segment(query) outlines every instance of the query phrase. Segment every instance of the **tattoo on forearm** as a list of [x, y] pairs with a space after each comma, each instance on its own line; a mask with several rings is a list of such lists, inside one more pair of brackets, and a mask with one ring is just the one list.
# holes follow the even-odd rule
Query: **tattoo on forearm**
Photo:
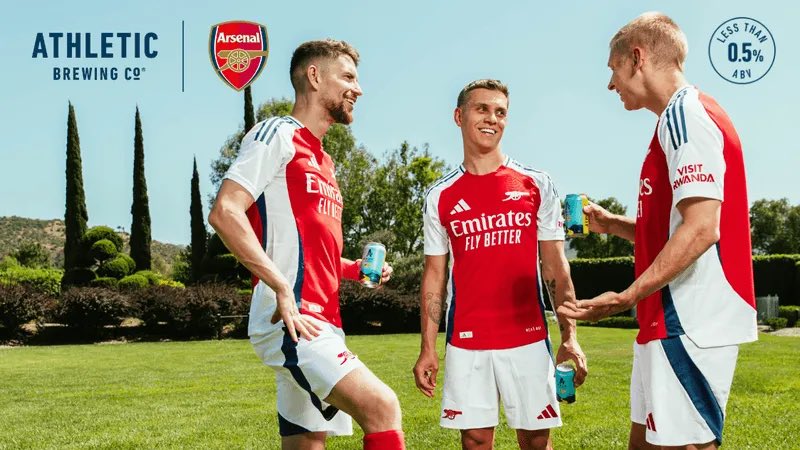
[[437, 325], [440, 323], [442, 314], [442, 295], [431, 292], [425, 293], [425, 306], [428, 317], [430, 321]]
[[557, 306], [555, 304], [556, 287], [556, 283], [555, 279], [549, 279], [545, 280], [545, 285], [550, 299], [553, 306]]

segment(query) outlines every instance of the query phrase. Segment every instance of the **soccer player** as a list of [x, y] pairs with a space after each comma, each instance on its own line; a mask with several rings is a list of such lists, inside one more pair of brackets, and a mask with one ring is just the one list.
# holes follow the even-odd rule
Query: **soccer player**
[[[362, 93], [357, 76], [358, 52], [342, 40], [306, 41], [292, 55], [290, 74], [296, 97], [291, 115], [270, 118], [255, 125], [243, 138], [239, 155], [226, 174], [208, 220], [235, 256], [253, 273], [255, 282], [249, 319], [250, 340], [258, 356], [276, 372], [278, 423], [284, 449], [324, 449], [327, 435], [352, 435], [351, 415], [365, 431], [364, 449], [396, 450], [404, 448], [399, 404], [395, 393], [363, 365], [345, 345], [341, 324], [339, 301], [340, 276], [357, 279], [358, 263], [341, 258], [343, 242], [341, 223], [342, 197], [336, 181], [333, 162], [322, 146], [322, 138], [333, 123], [352, 123], [354, 103]], [[388, 280], [392, 268], [384, 266], [383, 280]]]
[[614, 215], [593, 203], [585, 208], [593, 232], [613, 234], [635, 242], [635, 282], [621, 293], [607, 292], [593, 299], [565, 303], [558, 311], [575, 319], [595, 320], [636, 306], [640, 331], [635, 342], [631, 387], [631, 428], [629, 446], [634, 449], [665, 448], [716, 448], [721, 444], [724, 415], [740, 344], [757, 339], [747, 194], [741, 144], [731, 121], [717, 102], [688, 83], [682, 71], [688, 45], [685, 36], [672, 19], [660, 13], [645, 13], [621, 28], [611, 40], [608, 64], [613, 74], [607, 88], [618, 93], [626, 110], [650, 109], [659, 119], [641, 169], [637, 215], [635, 219]]
[[[541, 257], [541, 275], [556, 305], [575, 298], [564, 248], [564, 232], [560, 201], [551, 178], [546, 173], [523, 166], [502, 153], [500, 145], [507, 119], [509, 101], [507, 86], [496, 80], [479, 80], [468, 84], [458, 96], [454, 119], [462, 134], [464, 155], [463, 164], [433, 184], [426, 194], [424, 212], [424, 241], [425, 261], [421, 292], [422, 345], [419, 358], [414, 368], [416, 385], [427, 397], [433, 397], [438, 369], [438, 355], [435, 347], [446, 281], [447, 303], [445, 375], [440, 426], [461, 430], [461, 442], [464, 449], [489, 449], [493, 447], [494, 427], [498, 424], [499, 398], [503, 401], [508, 425], [516, 429], [519, 446], [523, 449], [550, 449], [549, 429], [562, 425], [555, 386], [553, 361], [541, 292], [539, 261]], [[574, 320], [559, 316], [562, 341], [555, 361], [573, 360], [577, 368], [574, 385], [581, 385], [586, 375], [586, 360], [577, 340]]]

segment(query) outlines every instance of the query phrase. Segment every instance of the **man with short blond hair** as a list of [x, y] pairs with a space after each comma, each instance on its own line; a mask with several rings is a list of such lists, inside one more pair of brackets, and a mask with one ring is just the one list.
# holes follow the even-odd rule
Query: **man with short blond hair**
[[740, 344], [757, 340], [748, 204], [742, 148], [732, 122], [717, 102], [688, 83], [682, 71], [687, 49], [686, 38], [674, 21], [660, 13], [645, 13], [625, 26], [611, 40], [608, 64], [613, 73], [607, 89], [617, 92], [626, 110], [648, 109], [659, 117], [640, 175], [637, 218], [614, 215], [594, 203], [585, 208], [591, 232], [614, 234], [634, 242], [636, 280], [622, 293], [608, 292], [590, 300], [565, 302], [558, 312], [573, 318], [593, 321], [636, 306], [639, 329], [635, 344], [631, 384], [631, 426], [629, 449], [677, 448], [709, 450], [721, 445], [723, 422]]
[[[399, 404], [395, 393], [375, 376], [345, 345], [339, 303], [340, 277], [357, 279], [358, 263], [341, 257], [343, 242], [341, 223], [342, 197], [336, 180], [333, 162], [322, 146], [322, 140], [332, 123], [352, 123], [354, 104], [362, 93], [357, 76], [358, 53], [347, 42], [330, 40], [305, 42], [295, 52], [289, 69], [297, 97], [291, 115], [269, 118], [255, 125], [243, 138], [239, 155], [226, 174], [208, 220], [238, 260], [253, 273], [255, 282], [249, 318], [248, 335], [257, 355], [276, 372], [278, 421], [283, 450], [323, 450], [327, 435], [352, 435], [351, 415], [364, 430], [364, 448], [368, 450], [403, 450], [404, 445]], [[384, 265], [383, 281], [388, 280], [392, 267]]]

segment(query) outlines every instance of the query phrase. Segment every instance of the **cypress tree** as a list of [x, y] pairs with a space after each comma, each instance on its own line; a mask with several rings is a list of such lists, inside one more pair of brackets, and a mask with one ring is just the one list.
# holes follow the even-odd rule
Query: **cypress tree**
[[82, 176], [82, 166], [79, 137], [76, 118], [73, 106], [70, 101], [68, 109], [66, 156], [66, 192], [65, 225], [64, 266], [65, 271], [78, 267], [80, 262], [81, 240], [87, 229], [88, 214], [85, 199]]
[[130, 241], [130, 254], [136, 263], [136, 270], [149, 270], [151, 266], [151, 222], [148, 203], [148, 199], [144, 165], [144, 151], [140, 115], [137, 106], [135, 119], [134, 159], [133, 182], [133, 201], [131, 209], [132, 219]]
[[196, 281], [200, 279], [202, 275], [202, 262], [206, 252], [207, 234], [204, 218], [202, 202], [199, 185], [199, 177], [195, 156], [193, 166], [193, 172], [191, 182], [191, 202], [190, 206], [191, 228], [191, 256], [190, 260], [191, 268], [191, 278]]
[[249, 86], [245, 88], [244, 97], [245, 97], [244, 110], [244, 133], [246, 134], [255, 124], [255, 118], [254, 109], [252, 101], [251, 87]]

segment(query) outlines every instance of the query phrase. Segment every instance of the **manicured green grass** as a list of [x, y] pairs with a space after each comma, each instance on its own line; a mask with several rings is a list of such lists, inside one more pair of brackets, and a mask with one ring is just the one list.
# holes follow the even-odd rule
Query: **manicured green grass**
[[[217, 341], [35, 347], [0, 349], [0, 448], [279, 448], [272, 370], [262, 366], [246, 340]], [[725, 449], [762, 449], [797, 448], [800, 423], [800, 338], [762, 336], [759, 342], [742, 346], [724, 433]], [[589, 358], [590, 374], [585, 385], [578, 390], [578, 402], [561, 407], [566, 425], [552, 434], [557, 449], [579, 449], [626, 448], [629, 424], [628, 387], [634, 330], [582, 328], [578, 337]], [[411, 372], [419, 347], [417, 335], [391, 335], [387, 336], [354, 336], [347, 339], [352, 350], [398, 393], [404, 413], [404, 425], [409, 449], [459, 449], [457, 432], [438, 427], [439, 399], [429, 400], [415, 389]], [[361, 449], [361, 433], [356, 426], [355, 436], [329, 439], [329, 449]], [[502, 421], [497, 433], [497, 449], [517, 448], [513, 432]]]

